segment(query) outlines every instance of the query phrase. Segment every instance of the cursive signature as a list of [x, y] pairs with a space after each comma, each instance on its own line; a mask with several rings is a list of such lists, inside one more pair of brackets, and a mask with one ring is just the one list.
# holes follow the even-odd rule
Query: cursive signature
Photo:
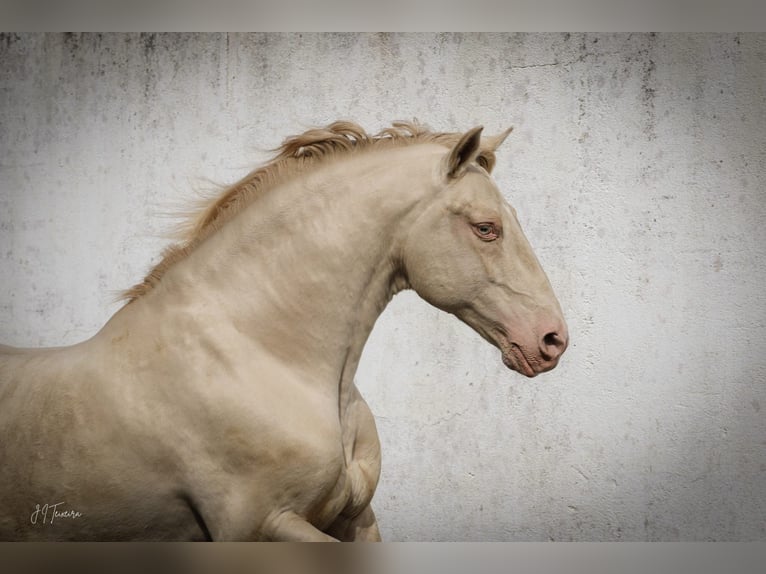
[[36, 524], [39, 522], [42, 524], [53, 524], [56, 518], [63, 518], [74, 519], [82, 517], [82, 513], [74, 510], [63, 509], [59, 510], [59, 507], [65, 504], [63, 501], [55, 504], [43, 504], [45, 505], [36, 504], [35, 508], [30, 517], [31, 524]]

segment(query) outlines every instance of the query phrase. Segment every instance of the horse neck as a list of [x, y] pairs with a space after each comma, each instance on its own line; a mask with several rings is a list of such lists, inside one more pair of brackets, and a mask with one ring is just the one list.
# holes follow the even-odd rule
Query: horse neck
[[166, 309], [182, 308], [185, 321], [195, 313], [189, 309], [204, 309], [205, 325], [200, 325], [201, 332], [210, 332], [210, 322], [231, 330], [292, 368], [302, 368], [313, 377], [341, 383], [352, 379], [364, 345], [375, 322], [395, 292], [407, 286], [399, 264], [403, 236], [433, 187], [431, 181], [436, 151], [431, 146], [417, 152], [414, 145], [408, 149], [392, 149], [335, 160], [312, 173], [286, 183], [264, 194], [197, 247], [189, 256], [169, 269], [157, 288], [131, 305], [143, 302], [159, 315]]

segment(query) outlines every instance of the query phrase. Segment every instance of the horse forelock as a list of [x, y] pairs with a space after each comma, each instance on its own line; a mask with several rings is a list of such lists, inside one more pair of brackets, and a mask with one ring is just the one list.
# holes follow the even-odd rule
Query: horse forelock
[[[225, 188], [215, 196], [202, 202], [179, 226], [180, 243], [166, 248], [160, 262], [156, 264], [142, 282], [123, 292], [120, 298], [131, 302], [151, 290], [171, 266], [183, 259], [204, 239], [265, 192], [305, 172], [312, 167], [339, 156], [369, 149], [401, 146], [419, 143], [436, 143], [448, 147], [458, 143], [462, 133], [434, 132], [418, 122], [396, 122], [372, 136], [356, 123], [345, 121], [337, 121], [325, 127], [310, 129], [301, 134], [289, 137], [275, 150], [276, 154], [272, 159], [237, 182]], [[478, 162], [490, 172], [495, 162], [494, 150], [482, 150]]]

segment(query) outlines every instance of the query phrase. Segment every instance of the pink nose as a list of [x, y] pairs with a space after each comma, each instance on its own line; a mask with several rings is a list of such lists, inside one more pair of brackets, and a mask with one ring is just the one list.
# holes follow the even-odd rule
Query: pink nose
[[569, 339], [566, 326], [562, 325], [548, 331], [541, 338], [539, 344], [539, 349], [542, 357], [545, 361], [552, 362], [557, 360], [564, 352], [568, 345]]

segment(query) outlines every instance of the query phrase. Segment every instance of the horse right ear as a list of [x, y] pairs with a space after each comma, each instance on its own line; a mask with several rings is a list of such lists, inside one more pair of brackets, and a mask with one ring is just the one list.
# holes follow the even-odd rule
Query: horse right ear
[[465, 133], [451, 151], [447, 158], [447, 176], [451, 179], [457, 178], [461, 176], [470, 162], [474, 160], [478, 152], [481, 141], [481, 133], [484, 126], [478, 126]]

